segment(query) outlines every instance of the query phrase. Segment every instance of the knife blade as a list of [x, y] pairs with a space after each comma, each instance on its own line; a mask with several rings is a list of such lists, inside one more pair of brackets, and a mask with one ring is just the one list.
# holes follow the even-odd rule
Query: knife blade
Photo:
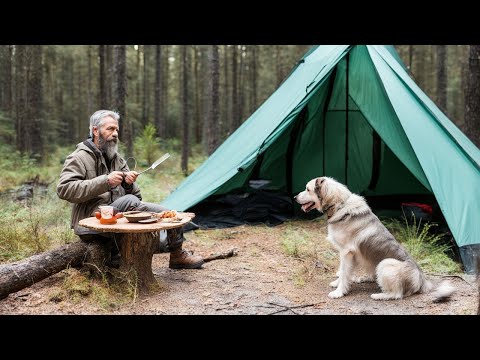
[[156, 168], [157, 166], [171, 156], [169, 155], [171, 154], [167, 153], [162, 156], [162, 157], [157, 160], [148, 168], [140, 172], [139, 172], [137, 176], [149, 170]]

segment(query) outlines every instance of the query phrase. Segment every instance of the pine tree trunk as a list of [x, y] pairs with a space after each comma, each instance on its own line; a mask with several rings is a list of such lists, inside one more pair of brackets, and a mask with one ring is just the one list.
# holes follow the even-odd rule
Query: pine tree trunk
[[480, 45], [470, 45], [469, 63], [469, 67], [465, 97], [465, 133], [476, 146], [480, 148]]
[[437, 104], [446, 114], [447, 110], [447, 50], [445, 45], [436, 45], [437, 55]]
[[414, 52], [413, 45], [409, 45], [408, 54], [408, 67], [410, 71], [411, 72], [412, 72], [413, 60], [413, 56]]
[[108, 102], [108, 89], [109, 85], [107, 82], [107, 75], [106, 52], [106, 45], [99, 45], [98, 49], [99, 53], [99, 65], [100, 99], [101, 109], [109, 109]]
[[222, 139], [225, 134], [229, 135], [230, 131], [230, 125], [232, 121], [231, 118], [231, 112], [230, 107], [231, 99], [228, 95], [230, 93], [229, 86], [229, 47], [226, 45], [224, 45], [223, 50], [223, 54], [224, 74], [223, 79], [224, 77], [223, 88], [223, 94], [225, 94], [228, 96], [223, 96], [223, 103], [222, 118], [224, 119], [223, 124], [224, 122], [224, 128], [222, 128]]
[[230, 133], [233, 133], [238, 127], [240, 122], [239, 120], [240, 116], [239, 101], [238, 79], [237, 62], [237, 45], [233, 45], [232, 48], [232, 97], [231, 95], [232, 103], [232, 111], [230, 127]]
[[252, 93], [251, 104], [250, 113], [252, 113], [256, 110], [258, 106], [257, 89], [257, 46], [252, 44], [251, 49], [251, 61], [250, 65], [251, 77], [251, 84], [252, 90], [251, 95]]
[[135, 101], [138, 106], [139, 106], [141, 102], [141, 56], [142, 50], [141, 52], [142, 45], [138, 45], [138, 48], [136, 52], [136, 87], [135, 96], [136, 94]]
[[87, 88], [87, 111], [89, 115], [90, 116], [93, 112], [93, 106], [94, 102], [93, 95], [93, 87], [92, 85], [93, 73], [92, 69], [93, 63], [92, 55], [93, 51], [93, 46], [89, 44], [88, 49], [88, 61]]
[[238, 93], [239, 103], [239, 109], [238, 122], [235, 130], [239, 128], [244, 118], [245, 104], [245, 96], [246, 92], [245, 85], [246, 81], [245, 80], [245, 67], [244, 56], [246, 51], [242, 45], [240, 48], [240, 53], [239, 76]]
[[120, 116], [119, 126], [120, 130], [119, 138], [126, 143], [127, 151], [129, 154], [133, 154], [133, 142], [131, 136], [130, 128], [126, 108], [127, 88], [126, 55], [126, 45], [114, 45], [115, 78], [115, 109], [119, 112]]
[[28, 114], [30, 126], [29, 128], [25, 128], [24, 130], [29, 132], [30, 144], [29, 153], [38, 155], [42, 160], [43, 156], [42, 120], [43, 104], [42, 93], [43, 95], [42, 79], [43, 75], [42, 58], [42, 45], [31, 45], [31, 71], [28, 82], [28, 89], [27, 93], [28, 99]]
[[149, 119], [149, 110], [148, 106], [149, 102], [148, 79], [148, 46], [144, 44], [143, 49], [143, 93], [142, 116], [142, 122], [145, 126], [148, 123]]
[[1, 106], [3, 110], [4, 110], [8, 117], [12, 116], [12, 45], [2, 45], [1, 48], [1, 52], [0, 54], [2, 70], [1, 85]]
[[168, 133], [168, 94], [169, 88], [168, 84], [169, 76], [169, 45], [164, 45], [163, 58], [162, 65], [163, 63], [162, 70], [162, 75], [163, 73], [162, 80], [162, 109], [161, 109], [164, 126], [164, 132], [166, 137]]
[[166, 134], [165, 135], [166, 129], [165, 124], [163, 116], [162, 97], [162, 45], [155, 45], [155, 79], [154, 104], [155, 124], [159, 137], [163, 139], [165, 138]]
[[28, 126], [27, 121], [27, 60], [26, 62], [27, 54], [27, 45], [16, 45], [15, 62], [15, 77], [16, 93], [15, 97], [16, 113], [16, 121], [15, 125], [16, 133], [16, 147], [21, 153], [26, 151], [25, 127]]
[[[114, 97], [116, 84], [115, 81], [115, 68], [114, 49], [114, 45], [105, 45], [106, 53], [105, 51], [106, 57], [105, 55], [106, 63], [106, 82], [107, 104], [105, 109], [110, 109], [115, 108], [116, 101], [117, 101]], [[119, 109], [114, 109], [117, 110]]]
[[199, 60], [199, 53], [201, 50], [196, 44], [194, 47], [194, 70], [195, 92], [194, 96], [195, 98], [195, 110], [194, 114], [195, 122], [194, 127], [195, 125], [195, 143], [199, 144], [202, 140], [202, 123], [201, 119], [202, 119], [201, 113], [202, 109], [200, 100], [201, 86], [201, 81], [199, 77], [199, 72], [198, 70], [202, 63]]
[[208, 140], [207, 145], [209, 155], [213, 153], [217, 147], [217, 135], [216, 131], [219, 120], [219, 59], [218, 46], [213, 44], [210, 48], [210, 80], [209, 97], [210, 101], [208, 123], [207, 136]]
[[182, 151], [181, 168], [184, 175], [187, 176], [188, 174], [188, 167], [189, 145], [189, 123], [188, 108], [189, 104], [188, 99], [188, 57], [187, 53], [188, 49], [186, 44], [181, 47], [181, 62], [182, 66], [181, 75], [181, 83], [180, 90], [181, 88], [182, 108]]

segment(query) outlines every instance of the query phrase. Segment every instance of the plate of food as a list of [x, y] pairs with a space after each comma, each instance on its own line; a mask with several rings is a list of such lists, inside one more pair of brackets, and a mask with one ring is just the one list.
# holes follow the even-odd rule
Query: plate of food
[[128, 212], [124, 212], [123, 215], [129, 222], [138, 222], [144, 220], [150, 219], [153, 217], [152, 213], [143, 211], [126, 211]]
[[157, 216], [161, 222], [181, 222], [183, 217], [176, 211], [174, 210], [169, 210], [167, 211], [163, 211], [159, 213], [156, 214], [156, 218]]

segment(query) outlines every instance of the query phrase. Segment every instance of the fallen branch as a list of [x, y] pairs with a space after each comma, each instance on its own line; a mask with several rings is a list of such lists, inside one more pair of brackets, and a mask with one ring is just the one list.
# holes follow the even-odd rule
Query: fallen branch
[[217, 253], [203, 258], [204, 262], [208, 262], [213, 260], [224, 259], [237, 255], [235, 247], [234, 249], [232, 249], [227, 252], [221, 253]]
[[103, 271], [97, 266], [104, 263], [105, 254], [104, 251], [104, 246], [94, 243], [87, 243], [80, 241], [65, 245], [49, 251], [35, 255], [17, 262], [4, 264], [0, 265], [0, 300], [6, 297], [10, 294], [19, 291], [36, 283], [69, 267], [74, 267], [78, 268], [84, 265], [88, 267], [94, 267], [100, 274]]
[[[298, 313], [293, 310], [294, 309], [296, 309], [310, 307], [317, 305], [316, 303], [312, 304], [308, 304], [293, 306], [288, 306], [280, 304], [269, 302], [267, 303], [278, 307], [283, 307], [283, 309], [278, 310], [268, 314], [266, 315], [271, 315], [286, 311], [290, 311], [294, 313], [295, 315], [299, 315]], [[264, 306], [260, 305], [259, 307], [267, 307], [272, 308], [269, 306]]]

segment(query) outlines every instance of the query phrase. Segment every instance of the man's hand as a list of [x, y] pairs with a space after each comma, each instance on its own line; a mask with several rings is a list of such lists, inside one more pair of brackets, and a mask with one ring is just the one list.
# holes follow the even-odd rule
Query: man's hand
[[125, 182], [130, 185], [131, 184], [133, 184], [135, 182], [138, 175], [138, 172], [134, 171], [128, 171], [130, 172], [125, 172]]
[[112, 171], [108, 176], [108, 184], [109, 184], [111, 188], [113, 188], [121, 184], [123, 180], [123, 172], [119, 171]]

